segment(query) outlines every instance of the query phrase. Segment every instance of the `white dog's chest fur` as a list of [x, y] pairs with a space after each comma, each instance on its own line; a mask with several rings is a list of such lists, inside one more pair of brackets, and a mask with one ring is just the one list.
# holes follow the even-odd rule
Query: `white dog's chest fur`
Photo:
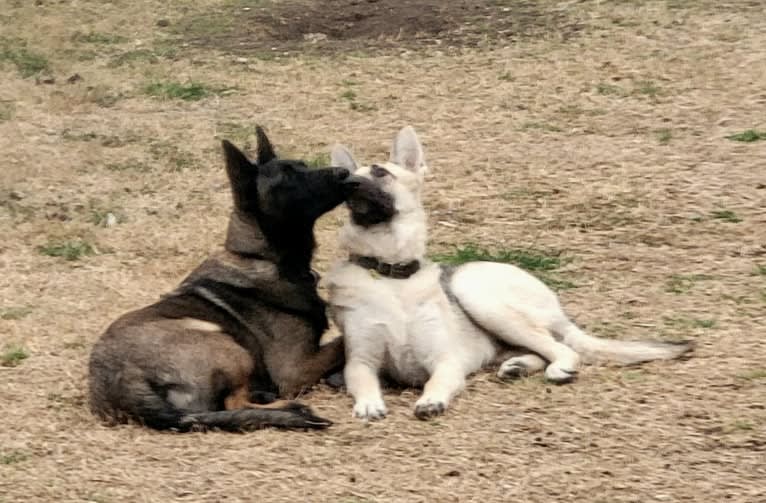
[[469, 321], [459, 307], [451, 302], [440, 284], [441, 268], [426, 261], [420, 271], [406, 279], [395, 279], [379, 276], [354, 264], [344, 262], [337, 265], [327, 277], [333, 316], [341, 327], [351, 318], [356, 329], [345, 332], [347, 352], [368, 361], [372, 366], [377, 366], [397, 382], [418, 386], [423, 385], [432, 373], [436, 363], [445, 358], [457, 361], [466, 374], [476, 371], [495, 357], [499, 349], [498, 344]]

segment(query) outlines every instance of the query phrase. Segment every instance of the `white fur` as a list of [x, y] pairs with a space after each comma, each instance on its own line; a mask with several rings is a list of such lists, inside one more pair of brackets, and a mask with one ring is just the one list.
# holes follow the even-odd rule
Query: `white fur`
[[[332, 313], [346, 340], [347, 358], [345, 377], [347, 388], [355, 400], [354, 416], [365, 419], [379, 419], [387, 413], [377, 375], [382, 371], [403, 384], [424, 387], [423, 394], [416, 403], [415, 414], [422, 419], [444, 412], [453, 397], [462, 390], [467, 375], [507, 355], [510, 346], [523, 347], [535, 354], [510, 357], [501, 364], [498, 377], [512, 378], [545, 369], [546, 379], [561, 383], [571, 381], [575, 376], [582, 356], [589, 360], [606, 359], [624, 364], [677, 356], [689, 350], [688, 346], [649, 342], [606, 341], [585, 334], [566, 317], [556, 295], [534, 276], [512, 265], [484, 262], [465, 263], [454, 271], [448, 289], [456, 301], [451, 301], [440, 284], [441, 268], [425, 259], [427, 234], [426, 217], [420, 198], [426, 166], [419, 140], [411, 126], [399, 131], [392, 149], [391, 161], [383, 166], [393, 175], [377, 179], [394, 198], [398, 212], [390, 222], [366, 228], [349, 221], [340, 232], [340, 244], [347, 252], [374, 257], [389, 263], [421, 260], [421, 270], [405, 280], [383, 277], [345, 260], [338, 262], [326, 277]], [[333, 148], [333, 164], [356, 170], [356, 174], [373, 179], [369, 167], [357, 168], [350, 151], [341, 146]]]

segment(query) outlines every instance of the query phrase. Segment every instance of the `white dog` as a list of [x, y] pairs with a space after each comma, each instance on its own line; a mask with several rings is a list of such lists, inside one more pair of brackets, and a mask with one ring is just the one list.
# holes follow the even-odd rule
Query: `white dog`
[[[564, 313], [555, 293], [532, 275], [512, 265], [488, 262], [473, 262], [455, 267], [443, 267], [426, 260], [427, 221], [420, 197], [427, 169], [421, 145], [412, 127], [404, 127], [395, 138], [389, 163], [359, 167], [346, 147], [338, 145], [332, 150], [332, 163], [373, 181], [376, 190], [364, 190], [348, 201], [352, 218], [340, 232], [340, 243], [350, 256], [334, 266], [326, 278], [332, 313], [346, 340], [346, 363], [344, 373], [347, 388], [355, 401], [354, 416], [364, 419], [382, 418], [386, 413], [379, 380], [380, 373], [402, 384], [425, 387], [415, 406], [415, 416], [424, 419], [443, 413], [452, 398], [463, 388], [466, 376], [489, 364], [502, 361], [497, 376], [509, 379], [545, 369], [545, 378], [558, 384], [573, 380], [582, 359], [588, 362], [607, 361], [622, 365], [678, 357], [692, 348], [688, 343], [621, 341], [601, 339], [582, 332]], [[513, 348], [524, 347], [530, 354], [508, 358]]]

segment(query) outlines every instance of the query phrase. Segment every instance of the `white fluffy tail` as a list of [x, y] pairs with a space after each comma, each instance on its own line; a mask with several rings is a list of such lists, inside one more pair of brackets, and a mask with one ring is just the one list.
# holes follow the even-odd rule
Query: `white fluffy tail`
[[649, 361], [665, 359], [676, 359], [693, 350], [694, 344], [690, 341], [671, 342], [655, 341], [625, 341], [600, 338], [592, 336], [586, 333], [570, 321], [568, 319], [553, 331], [563, 338], [563, 343], [576, 351], [582, 358], [585, 363], [608, 363], [620, 365], [631, 365]]

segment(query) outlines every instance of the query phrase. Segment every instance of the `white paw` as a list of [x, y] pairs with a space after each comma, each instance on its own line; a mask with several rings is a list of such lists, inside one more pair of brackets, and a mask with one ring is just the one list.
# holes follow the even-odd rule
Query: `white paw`
[[417, 418], [422, 420], [426, 420], [443, 414], [447, 407], [446, 401], [425, 397], [421, 397], [416, 403], [414, 413]]
[[576, 379], [577, 375], [577, 370], [573, 368], [566, 368], [554, 362], [549, 365], [545, 370], [545, 379], [556, 384], [562, 384], [570, 382]]
[[381, 397], [375, 397], [377, 398], [360, 399], [355, 402], [353, 409], [353, 413], [354, 417], [364, 420], [376, 420], [384, 418], [387, 413], [387, 409]]

